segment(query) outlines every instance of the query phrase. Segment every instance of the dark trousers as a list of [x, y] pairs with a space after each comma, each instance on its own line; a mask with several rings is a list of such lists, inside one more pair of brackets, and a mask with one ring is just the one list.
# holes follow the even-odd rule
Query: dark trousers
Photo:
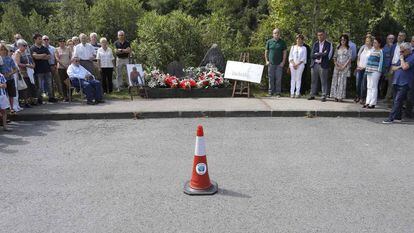
[[27, 88], [19, 91], [19, 98], [25, 100], [27, 100], [29, 98], [35, 98], [36, 96], [36, 88], [34, 84], [32, 83], [31, 82], [29, 77], [23, 77], [23, 79], [25, 82], [27, 86]]
[[68, 87], [65, 82], [65, 80], [69, 78], [67, 74], [67, 69], [58, 69], [59, 80], [62, 88], [63, 96], [66, 99], [68, 99]]
[[82, 83], [79, 83], [79, 79], [75, 78], [70, 81], [72, 81], [72, 85], [76, 88], [78, 88], [82, 87], [83, 92], [86, 96], [88, 102], [89, 101], [98, 100], [96, 101], [102, 100], [102, 90], [101, 83], [97, 80], [89, 80], [81, 79], [80, 82]]
[[414, 97], [414, 79], [412, 79], [411, 83], [411, 87], [408, 91], [407, 95], [406, 108], [406, 112], [405, 110], [406, 115], [408, 118], [412, 118], [413, 117], [413, 113]]
[[112, 93], [113, 89], [113, 84], [112, 80], [113, 68], [101, 68], [101, 72], [102, 84], [103, 89], [105, 93]]
[[365, 69], [363, 70], [357, 71], [356, 76], [356, 93], [357, 97], [361, 99], [365, 99], [367, 91], [367, 79], [365, 71]]
[[394, 83], [393, 94], [394, 92], [393, 99], [393, 104], [392, 109], [389, 115], [389, 120], [393, 121], [394, 120], [401, 120], [402, 118], [402, 110], [403, 104], [407, 96], [408, 91], [409, 89], [408, 85], [401, 86], [399, 85], [395, 85]]

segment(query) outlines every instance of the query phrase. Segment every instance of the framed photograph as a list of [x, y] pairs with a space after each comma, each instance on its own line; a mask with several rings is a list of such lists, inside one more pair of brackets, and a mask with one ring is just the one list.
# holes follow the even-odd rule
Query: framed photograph
[[145, 85], [144, 74], [143, 69], [141, 64], [127, 64], [127, 69], [129, 85], [132, 86], [143, 86]]

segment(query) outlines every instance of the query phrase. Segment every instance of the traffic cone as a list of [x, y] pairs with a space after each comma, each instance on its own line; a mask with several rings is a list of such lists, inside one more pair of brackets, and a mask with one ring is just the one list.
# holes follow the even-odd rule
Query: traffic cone
[[186, 182], [184, 186], [184, 193], [191, 195], [211, 195], [215, 194], [218, 190], [218, 186], [216, 182], [210, 180], [209, 176], [206, 156], [205, 147], [205, 142], [204, 137], [203, 128], [200, 124], [197, 128], [197, 132], [195, 149], [195, 153], [194, 157], [192, 175], [191, 180]]

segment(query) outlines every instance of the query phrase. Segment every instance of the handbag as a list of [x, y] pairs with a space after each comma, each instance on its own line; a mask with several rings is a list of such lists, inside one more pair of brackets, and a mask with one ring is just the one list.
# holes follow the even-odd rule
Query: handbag
[[25, 81], [19, 73], [19, 75], [17, 81], [17, 88], [19, 91], [27, 89], [28, 87]]

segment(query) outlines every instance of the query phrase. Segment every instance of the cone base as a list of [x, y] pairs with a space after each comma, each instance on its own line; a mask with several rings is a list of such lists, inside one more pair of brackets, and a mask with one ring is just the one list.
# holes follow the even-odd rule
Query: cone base
[[184, 186], [184, 193], [190, 195], [212, 195], [218, 192], [218, 184], [215, 182], [211, 180], [211, 185], [209, 188], [205, 189], [194, 189], [190, 187], [190, 181], [187, 181]]

